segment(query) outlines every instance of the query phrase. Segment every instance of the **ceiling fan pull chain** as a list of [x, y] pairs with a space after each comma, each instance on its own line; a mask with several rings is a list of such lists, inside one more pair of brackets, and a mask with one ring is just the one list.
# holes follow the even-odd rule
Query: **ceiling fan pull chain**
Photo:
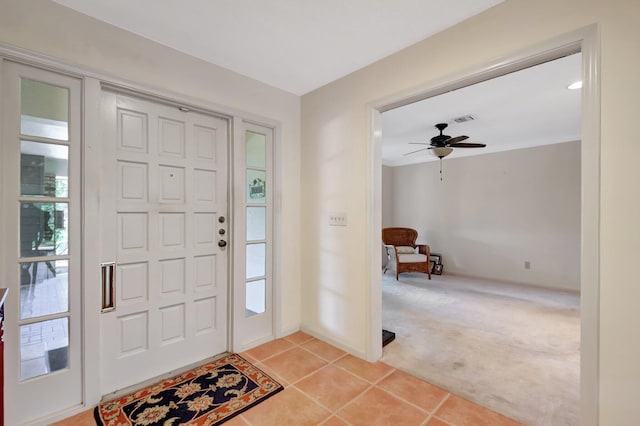
[[440, 180], [443, 181], [442, 174], [442, 157], [440, 157]]

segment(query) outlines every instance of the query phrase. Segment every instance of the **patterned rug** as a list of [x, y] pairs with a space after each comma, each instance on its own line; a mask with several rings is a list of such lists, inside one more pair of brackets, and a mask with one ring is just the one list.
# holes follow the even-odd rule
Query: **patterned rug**
[[197, 426], [219, 425], [282, 390], [282, 386], [263, 372], [236, 354], [231, 354], [220, 359], [114, 400], [101, 403], [95, 410], [94, 414], [98, 425], [110, 426], [141, 425], [147, 426], [151, 425], [174, 426], [187, 424]]

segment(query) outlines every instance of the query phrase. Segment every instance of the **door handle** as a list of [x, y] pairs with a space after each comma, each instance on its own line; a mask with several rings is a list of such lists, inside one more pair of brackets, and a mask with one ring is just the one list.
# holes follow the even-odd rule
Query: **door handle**
[[224, 240], [219, 240], [218, 242], [218, 246], [222, 248], [226, 246], [227, 246], [227, 242]]
[[101, 269], [102, 293], [101, 313], [105, 313], [113, 311], [116, 309], [115, 294], [115, 271], [116, 263], [114, 262], [100, 263]]

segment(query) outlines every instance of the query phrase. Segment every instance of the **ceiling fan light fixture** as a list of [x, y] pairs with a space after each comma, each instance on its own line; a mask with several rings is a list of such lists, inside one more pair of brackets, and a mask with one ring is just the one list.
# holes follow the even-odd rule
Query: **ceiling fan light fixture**
[[453, 152], [453, 148], [449, 147], [435, 147], [431, 149], [432, 154], [441, 159], [447, 156], [452, 152]]

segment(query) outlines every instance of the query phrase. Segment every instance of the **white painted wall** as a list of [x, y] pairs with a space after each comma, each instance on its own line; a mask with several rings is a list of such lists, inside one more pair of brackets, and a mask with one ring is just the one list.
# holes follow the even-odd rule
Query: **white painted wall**
[[394, 225], [395, 184], [394, 179], [395, 172], [393, 167], [382, 166], [382, 184], [381, 193], [382, 199], [381, 203], [382, 205], [382, 227], [400, 226], [398, 225]]
[[280, 122], [282, 131], [280, 136], [281, 144], [278, 148], [282, 164], [281, 193], [276, 194], [283, 226], [281, 235], [282, 253], [280, 260], [280, 305], [282, 309], [279, 333], [297, 330], [300, 324], [300, 251], [287, 249], [300, 246], [299, 156], [300, 152], [300, 101], [299, 97], [197, 59], [96, 20], [46, 0], [25, 0], [21, 1], [3, 1], [0, 10], [0, 43], [43, 54], [91, 70], [153, 89], [183, 95], [190, 98], [202, 100], [203, 104], [222, 106]]
[[[455, 152], [443, 161], [443, 182], [439, 177], [439, 161], [391, 168], [392, 175], [386, 178], [383, 171], [383, 201], [386, 187], [390, 185], [390, 194], [386, 201], [392, 217], [386, 218], [383, 208], [383, 225], [411, 227], [419, 231], [419, 240], [430, 245], [432, 251], [443, 255], [445, 273], [449, 273], [580, 291], [580, 142], [566, 143], [459, 158], [455, 158]], [[524, 269], [524, 261], [531, 262], [531, 270]]]
[[[417, 87], [493, 63], [499, 59], [594, 23], [599, 26], [601, 57], [599, 76], [601, 83], [601, 191], [599, 235], [600, 259], [599, 308], [582, 315], [599, 315], [598, 365], [599, 421], [602, 426], [635, 424], [640, 416], [637, 385], [640, 381], [640, 334], [629, 331], [630, 324], [640, 321], [637, 261], [640, 257], [640, 199], [638, 195], [640, 144], [635, 136], [637, 116], [640, 111], [640, 80], [636, 77], [640, 64], [640, 3], [636, 0], [545, 0], [533, 1], [507, 0], [499, 5], [458, 25], [302, 97], [302, 242], [303, 327], [340, 344], [355, 353], [365, 353], [370, 309], [366, 297], [369, 287], [366, 242], [368, 238], [368, 127], [367, 104]], [[328, 227], [327, 213], [336, 211], [347, 212], [348, 227]]]

